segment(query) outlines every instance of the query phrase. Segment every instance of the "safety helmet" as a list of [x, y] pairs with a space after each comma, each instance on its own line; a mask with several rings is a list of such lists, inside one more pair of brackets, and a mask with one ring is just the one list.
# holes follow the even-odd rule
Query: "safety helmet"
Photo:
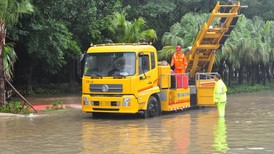
[[176, 46], [176, 50], [179, 51], [183, 48], [180, 46]]

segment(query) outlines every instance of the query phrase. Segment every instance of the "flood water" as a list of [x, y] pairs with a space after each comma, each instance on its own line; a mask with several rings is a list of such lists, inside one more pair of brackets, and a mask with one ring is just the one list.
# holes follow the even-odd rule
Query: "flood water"
[[84, 113], [79, 109], [68, 109], [51, 112], [41, 113], [26, 117], [4, 116], [0, 116], [0, 154], [6, 154], [21, 153], [32, 154], [41, 153], [45, 154], [50, 153], [63, 153], [98, 154], [102, 153], [117, 154], [139, 153], [188, 154], [204, 154], [219, 153], [242, 154], [274, 154], [274, 90], [263, 92], [229, 95], [225, 118], [218, 118], [217, 108], [210, 108], [196, 109], [163, 115], [159, 117], [148, 119], [142, 119], [138, 117], [130, 116], [106, 116], [102, 118], [93, 119], [92, 114]]

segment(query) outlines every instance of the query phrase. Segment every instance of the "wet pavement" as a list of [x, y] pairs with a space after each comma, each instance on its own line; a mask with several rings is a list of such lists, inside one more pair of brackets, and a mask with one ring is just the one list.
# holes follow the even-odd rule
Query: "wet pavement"
[[[227, 96], [229, 100], [226, 110], [226, 118], [218, 118], [217, 109], [212, 107], [203, 108], [165, 114], [159, 117], [148, 119], [143, 119], [136, 116], [116, 116], [110, 115], [99, 118], [92, 118], [92, 114], [84, 113], [78, 108], [70, 108], [63, 110], [44, 112], [27, 116], [0, 116], [0, 154], [9, 154], [18, 153], [22, 154], [53, 153], [76, 153], [85, 154], [116, 153], [120, 154], [135, 153], [140, 153], [201, 154], [221, 153], [242, 154], [270, 154], [274, 153], [274, 133], [273, 129], [274, 125], [274, 90], [261, 92], [240, 94]], [[59, 98], [64, 99], [64, 103], [80, 103], [80, 97], [70, 96], [70, 98]]]

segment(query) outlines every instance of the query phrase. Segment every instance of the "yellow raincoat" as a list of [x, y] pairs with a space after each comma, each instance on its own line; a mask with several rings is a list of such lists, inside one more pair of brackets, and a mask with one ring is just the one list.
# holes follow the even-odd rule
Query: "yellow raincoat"
[[217, 105], [216, 103], [218, 109], [219, 115], [220, 117], [224, 117], [225, 115], [225, 106], [227, 102], [227, 95], [226, 97], [227, 88], [223, 81], [221, 79], [217, 81], [216, 82], [214, 89], [214, 102], [217, 103]]

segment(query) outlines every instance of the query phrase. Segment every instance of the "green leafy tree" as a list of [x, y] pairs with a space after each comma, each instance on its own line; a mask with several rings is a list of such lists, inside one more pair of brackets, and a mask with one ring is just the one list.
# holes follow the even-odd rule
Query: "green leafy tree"
[[[147, 22], [148, 27], [150, 27], [154, 29], [157, 33], [158, 38], [154, 44], [154, 46], [158, 49], [160, 49], [164, 46], [161, 42], [163, 36], [165, 32], [169, 31], [170, 27], [180, 20], [184, 15], [191, 12], [200, 13], [207, 13], [211, 12], [215, 5], [218, 0], [210, 0], [204, 1], [206, 0], [172, 0], [166, 1], [168, 0], [152, 0], [148, 1], [142, 0], [123, 0], [123, 5], [126, 6], [130, 6], [127, 12], [128, 14], [128, 19], [132, 19], [137, 18], [141, 15]], [[228, 0], [221, 0], [222, 4], [223, 3]]]
[[259, 79], [259, 70], [262, 69], [265, 65], [269, 64], [271, 60], [269, 56], [271, 52], [270, 31], [270, 25], [265, 23], [261, 18], [255, 16], [252, 20], [245, 18], [243, 15], [239, 20], [235, 29], [231, 34], [230, 38], [227, 41], [222, 51], [223, 56], [221, 57], [226, 60], [230, 67], [230, 73], [232, 69], [232, 65], [235, 69], [239, 69], [239, 79], [238, 83], [242, 83], [243, 78], [243, 69], [245, 68], [247, 72], [251, 78], [252, 86], [255, 82], [255, 78]]
[[108, 31], [108, 27], [109, 23], [108, 24], [109, 16], [111, 15], [116, 11], [121, 12], [122, 8], [120, 0], [116, 1], [100, 0], [101, 1], [91, 0], [46, 0], [48, 1], [40, 0], [35, 1], [35, 5], [37, 5], [39, 12], [41, 12], [40, 16], [44, 18], [51, 18], [63, 23], [69, 30], [73, 35], [74, 39], [82, 50], [86, 50], [89, 46], [91, 42], [94, 43], [101, 43], [110, 35]]
[[272, 7], [273, 9], [274, 5], [273, 1], [269, 0], [241, 0], [241, 5], [245, 5], [249, 7], [246, 9], [242, 9], [241, 11], [247, 18], [251, 19], [256, 16], [262, 17], [264, 21], [273, 20], [274, 20], [274, 13]]
[[[29, 13], [33, 12], [33, 8], [29, 0], [17, 1], [19, 0], [1, 0], [0, 3], [0, 104], [4, 105], [3, 104], [5, 100], [5, 94], [4, 75], [4, 66], [3, 62], [8, 62], [8, 59], [6, 60], [3, 59], [4, 57], [8, 58], [7, 54], [8, 55], [10, 55], [15, 52], [9, 52], [10, 50], [10, 45], [9, 47], [5, 45], [5, 41], [7, 30], [11, 26], [17, 23], [20, 15], [25, 13]], [[10, 54], [6, 53], [6, 56], [4, 56], [4, 52], [8, 52], [10, 53]]]
[[[273, 71], [274, 65], [274, 21], [269, 21], [265, 24], [269, 24], [270, 26], [270, 34], [268, 35], [269, 37], [269, 39], [268, 39], [270, 42], [271, 51], [269, 55], [270, 59], [270, 62], [268, 68], [269, 66], [269, 70], [271, 70], [272, 67], [272, 71], [270, 72], [274, 73]], [[270, 73], [268, 76], [268, 77], [270, 81], [271, 76], [270, 78]]]
[[[27, 83], [30, 91], [32, 90], [32, 84], [39, 83], [70, 83], [70, 87], [75, 87], [74, 83], [77, 79], [76, 68], [77, 57], [89, 47], [91, 42], [94, 43], [100, 43], [111, 35], [107, 28], [109, 17], [114, 11], [121, 11], [121, 6], [120, 1], [110, 1], [104, 0], [100, 1], [90, 0], [80, 0], [76, 1], [70, 0], [37, 0], [32, 3], [34, 4], [36, 11], [35, 15], [21, 21], [20, 25], [23, 29], [20, 34], [17, 47], [23, 50], [18, 56], [19, 58], [28, 59], [27, 61], [21, 61], [15, 64], [18, 68], [20, 65], [20, 70], [15, 67], [15, 71], [17, 71], [16, 81], [18, 84]], [[17, 31], [18, 28], [14, 30]]]
[[140, 40], [138, 39], [144, 38], [152, 42], [157, 38], [156, 32], [152, 29], [148, 29], [144, 30], [146, 25], [146, 24], [145, 20], [141, 17], [132, 21], [127, 21], [125, 16], [126, 16], [125, 12], [119, 13], [120, 12], [115, 12], [112, 18], [112, 24], [110, 27], [111, 32], [112, 30], [114, 41], [117, 42], [137, 42]]
[[175, 47], [176, 45], [180, 45], [186, 48], [190, 46], [192, 46], [201, 27], [206, 21], [208, 16], [208, 14], [188, 13], [187, 14], [183, 16], [180, 22], [181, 23], [176, 23], [171, 27], [169, 32], [165, 32], [165, 33], [162, 38], [162, 43], [165, 47], [163, 49], [159, 51], [159, 59], [163, 59], [170, 60], [170, 58], [175, 51]]
[[[94, 43], [100, 43], [108, 37], [108, 16], [112, 14], [114, 11], [119, 11], [121, 7], [119, 0], [114, 2], [105, 0], [93, 1], [95, 0], [81, 0], [77, 1], [69, 0], [51, 0], [45, 1], [41, 0], [33, 1], [36, 11], [35, 15], [30, 17], [26, 20], [22, 20], [20, 26], [24, 28], [19, 37], [20, 39], [17, 47], [23, 51], [18, 56], [19, 58], [28, 59], [27, 61], [21, 61], [16, 64], [17, 68], [20, 66], [20, 70], [16, 70], [18, 74], [16, 80], [18, 84], [28, 82], [28, 90], [32, 92], [32, 83], [50, 83], [69, 82], [72, 90], [77, 79], [76, 70], [76, 64], [78, 56], [88, 48], [91, 42]], [[18, 28], [14, 30], [17, 31]]]

